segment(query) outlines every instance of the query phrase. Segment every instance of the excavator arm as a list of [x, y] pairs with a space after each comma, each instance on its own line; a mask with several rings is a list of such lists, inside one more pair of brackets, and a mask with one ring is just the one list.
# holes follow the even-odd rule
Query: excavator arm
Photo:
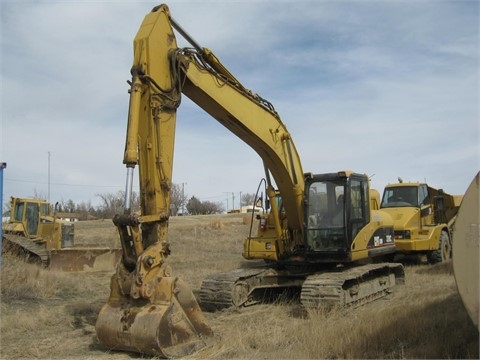
[[298, 229], [302, 228], [303, 218], [302, 207], [301, 205], [304, 187], [303, 172], [298, 154], [289, 133], [271, 104], [244, 88], [233, 79], [229, 78], [222, 73], [216, 72], [214, 66], [218, 64], [213, 56], [203, 56], [203, 54], [186, 49], [178, 50], [178, 57], [175, 59], [186, 66], [184, 72], [185, 80], [182, 87], [182, 92], [207, 112], [220, 123], [241, 139], [260, 155], [264, 163], [265, 168], [271, 173], [282, 196], [289, 224], [293, 228]]
[[[167, 238], [176, 120], [176, 111], [184, 94], [257, 152], [263, 160], [267, 178], [272, 175], [281, 194], [289, 227], [297, 234], [302, 233], [304, 176], [299, 157], [289, 133], [271, 104], [247, 89], [222, 65], [212, 52], [197, 45], [172, 18], [166, 5], [160, 5], [152, 10], [145, 18], [135, 38], [126, 142], [123, 162], [127, 168], [124, 214], [115, 216], [114, 222], [119, 231], [123, 252], [122, 260], [112, 278], [110, 298], [98, 316], [96, 328], [100, 341], [112, 348], [164, 356], [183, 356], [205, 345], [204, 339], [212, 335], [192, 292], [185, 283], [173, 276], [164, 259], [170, 254]], [[141, 215], [133, 214], [130, 207], [134, 170], [139, 165]], [[173, 27], [192, 44], [194, 48], [177, 48]], [[275, 190], [269, 180], [268, 194], [274, 204]], [[277, 220], [275, 225], [277, 236], [281, 237], [282, 227]], [[272, 205], [274, 218], [278, 220], [278, 209]]]
[[[131, 266], [139, 262], [135, 259], [151, 245], [166, 242], [167, 235], [174, 148], [176, 111], [184, 94], [257, 152], [264, 162], [267, 178], [272, 174], [282, 198], [289, 227], [301, 233], [303, 221], [303, 206], [304, 176], [299, 156], [289, 133], [271, 103], [244, 87], [220, 62], [210, 50], [201, 47], [171, 18], [167, 5], [162, 5], [155, 8], [146, 16], [134, 41], [134, 60], [130, 93], [130, 104], [124, 162], [127, 167], [126, 209], [129, 209], [133, 169], [138, 163], [139, 167], [141, 210], [141, 216], [132, 220], [132, 214], [116, 218], [117, 227], [122, 224], [141, 223], [143, 239], [139, 240], [139, 231], [133, 231], [135, 240], [123, 244], [135, 244], [128, 259]], [[193, 48], [177, 48], [173, 27], [192, 43]], [[269, 181], [269, 195], [274, 205], [275, 190]], [[281, 226], [276, 223], [277, 234], [280, 238]], [[168, 253], [168, 249], [161, 245], [163, 253]], [[154, 261], [150, 253], [149, 262]]]

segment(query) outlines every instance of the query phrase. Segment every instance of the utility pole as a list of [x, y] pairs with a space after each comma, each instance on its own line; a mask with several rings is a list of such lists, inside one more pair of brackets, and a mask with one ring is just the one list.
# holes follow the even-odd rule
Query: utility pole
[[[3, 170], [7, 167], [7, 163], [5, 162], [0, 162], [0, 204], [2, 217], [3, 218]], [[3, 237], [3, 226], [2, 228], [3, 219], [1, 223], [0, 221], [0, 267], [2, 264], [2, 257], [1, 253], [2, 253], [1, 249], [3, 249], [2, 239]]]
[[185, 214], [185, 197], [184, 188], [187, 183], [186, 182], [182, 182], [182, 216], [186, 215]]
[[47, 199], [48, 203], [50, 203], [50, 151], [48, 151], [48, 182]]
[[227, 195], [226, 198], [226, 211], [228, 214], [228, 198], [229, 192], [225, 192], [223, 193]]

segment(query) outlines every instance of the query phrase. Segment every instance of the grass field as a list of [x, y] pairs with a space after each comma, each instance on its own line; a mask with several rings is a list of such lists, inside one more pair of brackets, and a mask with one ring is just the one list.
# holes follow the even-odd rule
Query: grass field
[[[479, 358], [479, 334], [462, 305], [450, 264], [432, 266], [422, 265], [406, 265], [406, 284], [398, 287], [388, 299], [383, 299], [354, 310], [319, 311], [306, 315], [300, 309], [298, 304], [287, 301], [241, 309], [230, 309], [204, 315], [216, 335], [208, 347], [188, 357], [194, 359], [289, 359], [352, 358], [410, 358], [449, 359]], [[19, 261], [12, 256], [4, 255], [1, 272], [0, 359], [117, 359], [150, 358], [142, 355], [110, 351], [97, 342], [94, 326], [98, 312], [108, 298], [110, 276], [114, 272], [64, 273], [46, 270]], [[241, 258], [243, 239], [249, 234], [250, 220], [240, 214], [217, 216], [174, 217], [170, 220], [169, 237], [173, 254], [167, 259], [175, 274], [189, 283], [195, 294], [199, 289], [203, 278], [212, 273], [238, 268], [247, 262]], [[76, 223], [76, 245], [100, 245], [118, 246], [117, 234], [111, 220]]]

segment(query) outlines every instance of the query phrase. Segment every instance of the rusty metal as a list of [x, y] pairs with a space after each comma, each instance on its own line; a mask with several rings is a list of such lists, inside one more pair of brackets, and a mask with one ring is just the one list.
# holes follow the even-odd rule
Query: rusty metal
[[65, 249], [54, 250], [50, 250], [50, 268], [53, 269], [70, 272], [81, 271], [112, 271], [121, 257], [122, 251], [121, 249], [102, 248], [63, 248]]
[[204, 316], [193, 294], [187, 285], [181, 280], [175, 277], [157, 277], [157, 287], [152, 290], [154, 294], [149, 302], [142, 298], [136, 299], [123, 293], [122, 286], [119, 282], [119, 272], [112, 277], [110, 298], [101, 310], [97, 319], [96, 328], [97, 335], [101, 343], [113, 350], [120, 350], [144, 353], [168, 358], [186, 356], [206, 346], [206, 340], [214, 334], [206, 323]]
[[101, 247], [83, 248], [85, 247], [54, 249], [48, 249], [44, 246], [36, 243], [22, 236], [9, 234], [3, 234], [3, 250], [24, 258], [26, 262], [37, 263], [46, 268], [68, 272], [85, 271], [113, 271], [122, 254], [122, 249], [118, 248], [116, 249]]

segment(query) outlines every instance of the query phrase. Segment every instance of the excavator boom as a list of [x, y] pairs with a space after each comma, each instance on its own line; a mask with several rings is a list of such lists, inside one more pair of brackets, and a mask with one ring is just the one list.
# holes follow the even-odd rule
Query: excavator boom
[[[301, 232], [303, 217], [301, 210], [304, 183], [303, 172], [298, 154], [287, 130], [271, 104], [242, 86], [208, 49], [201, 48], [171, 17], [167, 5], [159, 5], [147, 14], [134, 40], [134, 54], [124, 161], [127, 168], [127, 184], [125, 202], [126, 213], [113, 218], [119, 231], [123, 252], [122, 260], [112, 278], [111, 296], [99, 315], [96, 326], [99, 339], [108, 347], [167, 356], [172, 352], [182, 355], [198, 348], [203, 339], [212, 334], [191, 291], [177, 279], [171, 276], [164, 262], [170, 252], [167, 240], [170, 194], [172, 176], [176, 115], [182, 92], [233, 133], [250, 145], [263, 158], [266, 170], [271, 172], [282, 195], [289, 225]], [[139, 167], [141, 214], [137, 216], [130, 211], [131, 187], [134, 167]], [[172, 26], [184, 35], [194, 48], [178, 49]], [[271, 186], [270, 195], [274, 200], [275, 192]], [[144, 304], [152, 305], [147, 312]], [[177, 328], [171, 327], [174, 318]], [[278, 223], [278, 235], [282, 231]], [[142, 341], [143, 337], [152, 341]]]

